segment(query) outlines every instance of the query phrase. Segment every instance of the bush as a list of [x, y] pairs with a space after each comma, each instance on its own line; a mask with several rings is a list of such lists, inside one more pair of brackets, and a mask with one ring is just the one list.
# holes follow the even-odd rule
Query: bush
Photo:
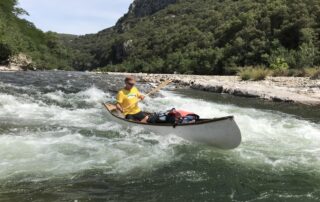
[[318, 73], [320, 69], [318, 68], [305, 68], [304, 70], [306, 78], [307, 77], [311, 77], [317, 74], [317, 71]]
[[278, 57], [271, 65], [270, 63], [270, 68], [273, 70], [279, 70], [284, 71], [288, 69], [289, 67], [289, 66], [285, 60], [285, 59]]
[[288, 70], [276, 70], [272, 71], [272, 76], [277, 77], [304, 77], [305, 75], [305, 71], [302, 69], [290, 69]]
[[265, 80], [265, 78], [269, 75], [269, 71], [267, 69], [263, 68], [255, 68], [257, 69], [253, 69], [252, 74], [252, 80], [257, 81], [261, 80]]
[[320, 79], [320, 69], [319, 67], [317, 71], [313, 73], [313, 76], [312, 74], [310, 78], [313, 79]]
[[274, 77], [280, 76], [284, 76], [301, 77], [311, 77], [317, 73], [318, 70], [319, 72], [319, 68], [305, 68], [301, 69], [297, 69], [281, 70], [276, 70], [272, 71], [272, 76], [276, 76]]
[[247, 68], [243, 69], [241, 69], [238, 74], [239, 77], [240, 75], [241, 80], [246, 81], [246, 80], [250, 80], [251, 78], [251, 69]]
[[292, 69], [288, 70], [288, 71], [286, 75], [282, 75], [285, 76], [300, 77], [304, 77], [305, 75], [305, 73], [303, 69]]
[[265, 69], [267, 68], [261, 67], [254, 68], [252, 67], [248, 67], [241, 69], [239, 73], [237, 74], [240, 76], [241, 80], [251, 80], [255, 81], [264, 80], [269, 74], [269, 70]]
[[291, 70], [286, 70], [276, 69], [278, 70], [273, 70], [272, 72], [272, 76], [276, 77], [287, 76], [288, 76], [292, 73]]

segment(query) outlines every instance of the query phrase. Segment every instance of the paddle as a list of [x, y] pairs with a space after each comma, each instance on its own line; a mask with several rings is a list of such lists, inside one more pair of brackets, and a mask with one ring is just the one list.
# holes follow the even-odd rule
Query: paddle
[[146, 96], [149, 96], [157, 92], [168, 85], [168, 84], [172, 82], [172, 80], [167, 80], [163, 82], [158, 86], [158, 87], [152, 90], [148, 93], [147, 92]]
[[[172, 82], [172, 80], [165, 80], [165, 81], [161, 83], [158, 87], [152, 90], [148, 93], [147, 92], [146, 96], [149, 96], [157, 92], [168, 85], [168, 84]], [[124, 110], [129, 108], [141, 101], [140, 97], [137, 101], [137, 102], [134, 103], [125, 108], [124, 109]]]

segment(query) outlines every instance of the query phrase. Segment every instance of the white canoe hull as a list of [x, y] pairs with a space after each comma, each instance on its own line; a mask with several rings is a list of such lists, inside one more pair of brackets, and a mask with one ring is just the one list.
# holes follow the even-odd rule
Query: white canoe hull
[[241, 133], [237, 125], [232, 116], [215, 119], [207, 120], [201, 123], [195, 124], [177, 125], [176, 127], [165, 125], [150, 124], [146, 124], [128, 121], [124, 119], [118, 117], [113, 114], [108, 110], [108, 115], [111, 121], [113, 121], [128, 127], [141, 126], [147, 130], [155, 133], [159, 135], [164, 135], [173, 134], [178, 136], [189, 141], [212, 146], [223, 149], [233, 149], [239, 146], [241, 142]]

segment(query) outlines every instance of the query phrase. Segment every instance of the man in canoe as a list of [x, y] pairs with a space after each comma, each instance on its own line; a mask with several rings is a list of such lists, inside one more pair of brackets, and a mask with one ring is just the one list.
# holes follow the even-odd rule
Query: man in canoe
[[135, 121], [139, 121], [145, 123], [147, 123], [147, 121], [149, 117], [144, 114], [141, 110], [138, 105], [139, 100], [144, 100], [145, 96], [141, 95], [139, 91], [135, 86], [136, 81], [134, 77], [133, 76], [129, 76], [125, 78], [125, 87], [118, 92], [117, 97], [117, 103], [116, 108], [124, 114], [126, 119]]

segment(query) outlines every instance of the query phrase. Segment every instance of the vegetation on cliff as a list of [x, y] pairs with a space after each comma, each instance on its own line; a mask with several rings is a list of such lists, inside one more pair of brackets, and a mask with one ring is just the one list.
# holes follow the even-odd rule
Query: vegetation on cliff
[[5, 64], [9, 62], [11, 58], [22, 53], [26, 55], [32, 59], [32, 66], [42, 69], [52, 69], [56, 68], [61, 69], [71, 69], [71, 60], [70, 53], [60, 41], [57, 34], [51, 32], [45, 33], [38, 29], [29, 21], [19, 18], [20, 15], [25, 15], [28, 13], [20, 8], [16, 7], [17, 3], [17, 0], [1, 0], [0, 3], [0, 63]]
[[244, 67], [258, 67], [266, 68], [275, 75], [291, 75], [299, 74], [303, 68], [320, 66], [320, 0], [196, 0], [135, 0], [131, 5], [127, 14], [120, 18], [115, 26], [101, 31], [96, 34], [85, 35], [80, 37], [53, 33], [44, 33], [36, 28], [33, 24], [18, 17], [26, 12], [16, 6], [18, 0], [0, 0], [0, 62], [7, 62], [11, 56], [23, 53], [32, 58], [33, 64], [39, 68], [51, 69], [56, 68], [60, 69], [122, 71], [138, 72], [208, 74], [234, 74]]
[[[320, 64], [319, 50], [320, 44], [320, 0], [259, 0], [255, 1], [247, 0], [197, 0], [169, 1], [167, 6], [162, 6], [160, 10], [148, 15], [136, 15], [137, 6], [141, 5], [145, 8], [154, 8], [146, 3], [162, 2], [166, 0], [135, 0], [136, 4], [130, 8], [129, 12], [113, 27], [93, 35], [89, 35], [77, 38], [71, 46], [76, 52], [75, 62], [77, 61], [75, 68], [92, 70], [102, 66], [104, 70], [117, 71], [152, 72], [171, 73], [175, 72], [201, 74], [234, 74], [238, 67], [251, 66], [265, 66], [274, 69], [285, 67], [296, 69], [315, 66]], [[147, 11], [143, 13], [151, 13]]]

